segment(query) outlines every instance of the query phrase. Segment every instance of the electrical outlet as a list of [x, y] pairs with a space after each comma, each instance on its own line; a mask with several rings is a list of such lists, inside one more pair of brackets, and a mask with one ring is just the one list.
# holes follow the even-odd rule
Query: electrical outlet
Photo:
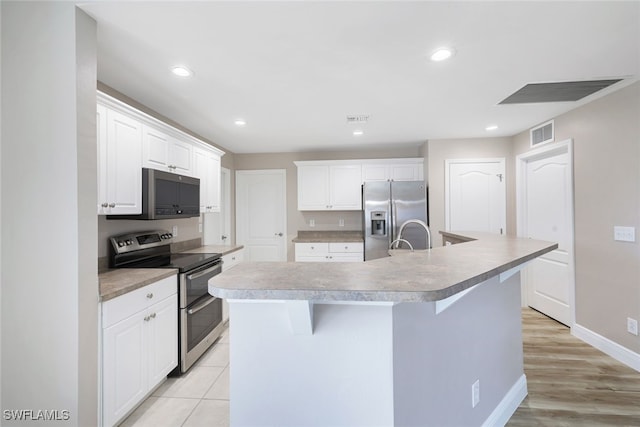
[[473, 383], [472, 388], [472, 407], [475, 407], [474, 408], [478, 405], [480, 398], [480, 389], [479, 378], [477, 381]]
[[340, 218], [339, 221], [339, 227], [344, 227], [344, 219]]
[[315, 221], [314, 219], [310, 219], [309, 222], [309, 226], [311, 227], [315, 227]]
[[635, 242], [635, 227], [614, 226], [614, 240], [617, 241], [631, 242]]
[[631, 334], [638, 336], [638, 321], [635, 319], [627, 317], [627, 331]]
[[178, 236], [178, 226], [174, 225], [172, 228], [172, 234], [174, 238]]

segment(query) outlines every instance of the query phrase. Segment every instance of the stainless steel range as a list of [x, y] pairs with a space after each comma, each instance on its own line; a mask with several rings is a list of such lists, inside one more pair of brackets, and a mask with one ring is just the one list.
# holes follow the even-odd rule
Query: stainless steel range
[[111, 246], [110, 267], [115, 268], [174, 268], [178, 270], [178, 338], [179, 364], [174, 373], [185, 373], [195, 362], [215, 341], [220, 335], [223, 329], [222, 316], [222, 300], [208, 294], [208, 280], [221, 272], [222, 262], [220, 253], [171, 253], [172, 233], [161, 230], [124, 234], [110, 237]]

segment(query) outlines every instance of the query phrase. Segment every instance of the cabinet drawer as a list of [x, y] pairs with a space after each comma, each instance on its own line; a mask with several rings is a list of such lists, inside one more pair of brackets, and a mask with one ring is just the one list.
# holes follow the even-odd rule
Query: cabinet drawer
[[173, 275], [115, 298], [107, 301], [102, 304], [102, 327], [106, 328], [136, 313], [145, 309], [155, 303], [159, 302], [168, 297], [177, 293], [177, 276]]
[[329, 250], [329, 243], [324, 242], [320, 242], [316, 243], [295, 243], [295, 250], [296, 256], [303, 255], [301, 256], [325, 255]]
[[334, 253], [363, 253], [363, 243], [359, 242], [333, 242], [329, 244], [329, 249], [328, 247], [329, 252]]
[[222, 257], [223, 263], [223, 268], [222, 266], [223, 272], [235, 266], [243, 261], [244, 253], [242, 249], [237, 251], [227, 254]]

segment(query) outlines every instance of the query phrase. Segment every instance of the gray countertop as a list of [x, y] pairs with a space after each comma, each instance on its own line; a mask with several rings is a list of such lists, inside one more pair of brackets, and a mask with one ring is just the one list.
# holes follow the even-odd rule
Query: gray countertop
[[376, 301], [413, 302], [442, 300], [557, 248], [557, 243], [478, 233], [469, 233], [475, 240], [455, 245], [435, 248], [429, 251], [413, 252], [360, 263], [306, 263], [284, 262], [245, 262], [209, 280], [209, 291], [216, 296], [229, 299], [256, 299], [354, 301]]
[[363, 236], [361, 231], [309, 231], [299, 230], [297, 236], [291, 241], [295, 243], [307, 243], [330, 242], [363, 242]]
[[100, 301], [104, 302], [160, 280], [177, 274], [177, 269], [149, 268], [121, 268], [117, 269], [111, 269], [99, 274], [99, 283]]
[[[102, 302], [122, 295], [172, 275], [177, 274], [177, 270], [168, 268], [120, 268], [118, 269], [110, 269], [103, 272], [99, 273], [99, 297]], [[243, 248], [242, 245], [229, 246], [223, 245], [208, 245], [183, 251], [185, 253], [220, 253], [223, 255], [234, 252]]]

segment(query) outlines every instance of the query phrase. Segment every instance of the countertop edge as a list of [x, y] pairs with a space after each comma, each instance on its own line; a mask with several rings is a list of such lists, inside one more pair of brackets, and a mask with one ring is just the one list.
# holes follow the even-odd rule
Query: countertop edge
[[[322, 288], [300, 288], [296, 289], [288, 286], [258, 289], [254, 288], [232, 288], [225, 284], [217, 285], [215, 277], [209, 285], [209, 290], [212, 295], [227, 299], [286, 300], [339, 301], [378, 301], [401, 302], [425, 302], [442, 300], [454, 295], [484, 281], [521, 265], [557, 248], [558, 243], [535, 241], [529, 241], [533, 243], [540, 243], [539, 248], [518, 249], [525, 253], [506, 260], [493, 267], [479, 273], [464, 277], [460, 281], [438, 289], [421, 290], [365, 289], [333, 289], [329, 286]], [[464, 246], [476, 242], [480, 246], [489, 241], [493, 244], [499, 244], [498, 248], [504, 249], [515, 242], [524, 243], [528, 240], [505, 236], [477, 235], [470, 236], [458, 233], [449, 234], [464, 237], [470, 241], [453, 246]], [[369, 262], [389, 262], [390, 257]], [[435, 248], [431, 251], [446, 251], [449, 247]], [[486, 249], [481, 246], [477, 249], [481, 252]], [[358, 262], [358, 268], [365, 266]], [[305, 267], [297, 266], [298, 270]], [[331, 268], [329, 263], [325, 268]], [[394, 268], [391, 263], [388, 268]], [[447, 268], [453, 268], [450, 264]]]
[[[110, 275], [131, 274], [140, 273], [140, 270], [144, 271], [145, 277], [129, 283], [119, 284], [115, 289], [100, 293], [99, 298], [99, 302], [105, 302], [151, 284], [158, 281], [177, 274], [177, 269], [113, 269], [102, 273], [102, 277], [100, 280], [100, 288], [102, 291], [102, 286], [108, 286], [109, 281], [104, 279]], [[122, 281], [116, 278], [114, 281]]]

